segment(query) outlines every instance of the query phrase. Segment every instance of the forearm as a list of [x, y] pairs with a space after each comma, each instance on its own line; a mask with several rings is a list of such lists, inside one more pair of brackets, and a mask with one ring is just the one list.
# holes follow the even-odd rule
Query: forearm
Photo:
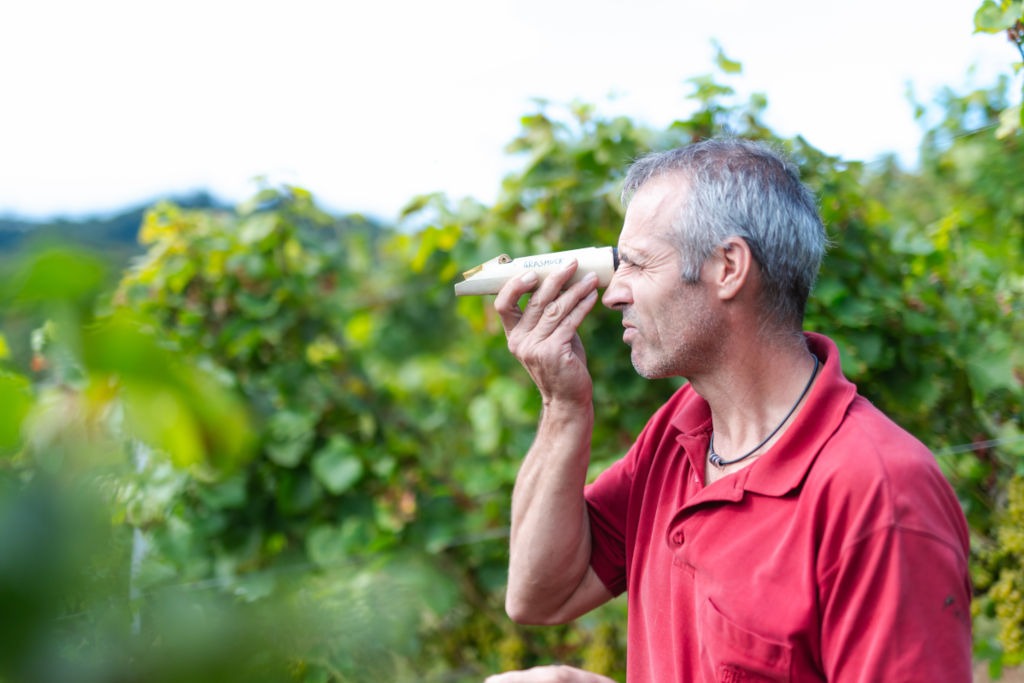
[[583, 491], [586, 480], [594, 418], [592, 404], [567, 405], [554, 403], [545, 406], [534, 443], [525, 457], [517, 478], [513, 494], [509, 578], [506, 608], [514, 620], [540, 623], [566, 620], [565, 609], [587, 574], [590, 560], [590, 531]]
[[[590, 568], [590, 532], [583, 492], [589, 460], [594, 417], [592, 380], [587, 369], [584, 349], [576, 330], [597, 301], [597, 278], [592, 272], [570, 287], [569, 278], [577, 271], [574, 260], [562, 270], [549, 276], [538, 287], [535, 273], [508, 281], [496, 298], [495, 307], [501, 317], [510, 350], [529, 373], [545, 402], [536, 438], [521, 467], [513, 494], [510, 563], [506, 610], [515, 621], [534, 623], [557, 623], [569, 620], [612, 597]], [[533, 289], [533, 293], [522, 311], [518, 306], [519, 298]]]

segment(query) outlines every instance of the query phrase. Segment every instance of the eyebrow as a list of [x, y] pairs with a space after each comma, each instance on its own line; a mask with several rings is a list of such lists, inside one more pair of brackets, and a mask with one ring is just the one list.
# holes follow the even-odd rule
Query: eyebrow
[[651, 254], [641, 249], [635, 249], [628, 247], [622, 248], [621, 246], [618, 250], [619, 258], [620, 262], [627, 263], [637, 263], [650, 258]]

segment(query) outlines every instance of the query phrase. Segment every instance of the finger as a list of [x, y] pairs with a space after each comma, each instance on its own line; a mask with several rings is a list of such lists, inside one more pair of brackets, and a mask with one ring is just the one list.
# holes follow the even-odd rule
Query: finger
[[489, 676], [484, 683], [541, 683], [553, 681], [549, 674], [548, 667], [535, 667], [531, 669], [516, 671], [511, 671]]
[[[512, 329], [523, 324], [526, 330], [531, 330], [542, 314], [545, 306], [556, 297], [576, 271], [579, 264], [574, 258], [561, 269], [548, 275], [540, 285], [537, 273], [531, 270], [518, 277], [512, 279], [503, 286], [495, 300], [495, 307], [500, 317], [507, 336], [511, 333]], [[527, 303], [525, 309], [520, 309], [518, 302], [525, 293], [536, 290]]]
[[604, 676], [564, 665], [548, 665], [535, 667], [524, 671], [514, 671], [501, 674], [493, 675], [485, 679], [485, 683], [615, 683], [615, 681]]
[[523, 310], [523, 322], [527, 329], [532, 329], [542, 317], [547, 306], [557, 298], [578, 268], [578, 263], [574, 258], [562, 268], [548, 275], [530, 298]]
[[536, 287], [539, 279], [536, 273], [532, 271], [528, 271], [522, 275], [509, 280], [500, 290], [495, 299], [494, 306], [502, 322], [506, 335], [510, 334], [513, 328], [518, 325], [523, 315], [518, 302], [522, 296]]
[[593, 308], [597, 300], [597, 276], [590, 272], [582, 280], [571, 287], [555, 299], [549, 302], [540, 313], [540, 317], [532, 327], [539, 337], [557, 337], [567, 339], [576, 334], [578, 327]]

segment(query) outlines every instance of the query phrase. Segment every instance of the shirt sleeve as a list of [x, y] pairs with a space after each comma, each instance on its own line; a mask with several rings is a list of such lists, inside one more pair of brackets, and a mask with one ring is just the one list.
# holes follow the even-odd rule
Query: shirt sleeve
[[612, 594], [618, 596], [626, 590], [627, 580], [626, 570], [627, 556], [627, 525], [629, 501], [629, 492], [631, 487], [630, 462], [633, 455], [632, 451], [627, 456], [615, 463], [601, 474], [585, 490], [585, 498], [588, 506], [591, 535], [591, 565], [595, 572]]
[[625, 456], [599, 475], [594, 482], [585, 488], [585, 498], [588, 505], [592, 544], [591, 567], [613, 595], [618, 595], [626, 591], [629, 578], [630, 564], [636, 543], [637, 514], [653, 459], [660, 444], [667, 441], [673, 443], [678, 430], [673, 426], [674, 419], [694, 394], [688, 385], [681, 388], [652, 415]]
[[971, 591], [962, 550], [922, 530], [885, 525], [847, 547], [839, 564], [826, 576], [822, 586], [822, 657], [827, 680], [845, 683], [876, 681], [971, 681]]

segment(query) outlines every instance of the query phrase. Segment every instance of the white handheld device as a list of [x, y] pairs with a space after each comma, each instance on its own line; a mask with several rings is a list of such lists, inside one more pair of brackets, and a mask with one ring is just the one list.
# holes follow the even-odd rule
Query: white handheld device
[[541, 282], [548, 275], [560, 269], [571, 260], [578, 260], [578, 268], [566, 286], [579, 281], [589, 272], [595, 272], [598, 276], [598, 287], [607, 287], [618, 265], [618, 255], [615, 247], [589, 247], [578, 249], [532, 255], [513, 259], [506, 254], [498, 256], [465, 272], [463, 281], [455, 284], [455, 295], [473, 295], [496, 294], [507, 281], [530, 270], [536, 272]]

